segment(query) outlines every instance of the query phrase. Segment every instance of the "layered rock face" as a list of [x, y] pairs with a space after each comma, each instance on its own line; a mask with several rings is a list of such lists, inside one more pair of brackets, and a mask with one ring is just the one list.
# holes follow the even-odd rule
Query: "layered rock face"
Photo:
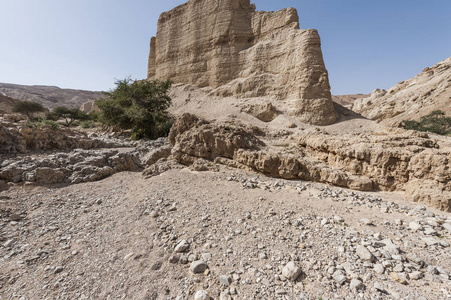
[[161, 15], [158, 24], [157, 36], [151, 39], [148, 72], [148, 79], [169, 79], [177, 83], [186, 83], [201, 87], [211, 87], [211, 95], [224, 96], [255, 97], [266, 96], [278, 99], [293, 99], [295, 113], [302, 121], [318, 125], [332, 124], [337, 117], [331, 98], [329, 82], [322, 55], [320, 39], [317, 31], [312, 29], [300, 30], [297, 11], [293, 7], [275, 12], [263, 12], [255, 10], [255, 5], [251, 5], [249, 0], [208, 1], [204, 0], [192, 0]]
[[185, 114], [176, 121], [170, 135], [170, 141], [173, 146], [172, 153], [173, 158], [183, 164], [193, 165], [198, 158], [208, 160], [238, 168], [250, 168], [270, 176], [288, 179], [299, 179], [317, 181], [364, 191], [378, 190], [391, 191], [398, 190], [405, 191], [408, 198], [417, 202], [422, 202], [445, 211], [451, 211], [451, 172], [450, 165], [451, 157], [446, 149], [450, 147], [449, 143], [441, 146], [438, 142], [424, 133], [409, 132], [397, 133], [381, 133], [377, 135], [353, 135], [333, 136], [322, 132], [301, 134], [296, 145], [288, 151], [281, 151], [264, 143], [265, 135], [241, 124], [216, 124], [199, 119], [192, 115]]
[[391, 88], [387, 91], [378, 89], [373, 92], [369, 97], [361, 99], [355, 101], [352, 109], [366, 117], [391, 125], [396, 125], [405, 120], [417, 120], [435, 110], [443, 110], [447, 115], [451, 114], [451, 57], [429, 68], [425, 68], [423, 72], [410, 79], [401, 82]]

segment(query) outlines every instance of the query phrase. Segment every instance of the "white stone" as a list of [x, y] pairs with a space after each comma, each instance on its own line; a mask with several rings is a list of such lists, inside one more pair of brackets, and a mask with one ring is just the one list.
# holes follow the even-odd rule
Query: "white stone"
[[295, 262], [291, 261], [282, 269], [282, 275], [288, 279], [292, 281], [296, 280], [299, 275], [300, 275], [302, 271], [301, 269]]
[[210, 300], [210, 297], [208, 293], [204, 290], [199, 290], [201, 291], [197, 291], [194, 297], [194, 300]]

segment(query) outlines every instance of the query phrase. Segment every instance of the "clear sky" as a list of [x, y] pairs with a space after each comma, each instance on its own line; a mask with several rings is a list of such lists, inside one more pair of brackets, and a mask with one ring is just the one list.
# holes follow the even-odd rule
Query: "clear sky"
[[[150, 37], [156, 33], [156, 26], [159, 14], [185, 2], [181, 0], [158, 1], [154, 0], [0, 0], [0, 82], [31, 85], [39, 84], [90, 90], [107, 90], [114, 87], [115, 78], [122, 79], [129, 75], [133, 78], [141, 79], [146, 77]], [[423, 69], [451, 56], [451, 0], [254, 0], [258, 10], [277, 10], [289, 6], [297, 8], [300, 18], [300, 28], [318, 28], [322, 41], [322, 47], [325, 63], [328, 70], [333, 94], [367, 93], [377, 88], [388, 88], [419, 73]]]

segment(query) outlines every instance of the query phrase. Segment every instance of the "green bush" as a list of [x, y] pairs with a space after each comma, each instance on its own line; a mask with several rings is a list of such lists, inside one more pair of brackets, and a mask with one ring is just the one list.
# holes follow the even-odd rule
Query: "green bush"
[[138, 81], [127, 78], [125, 79], [116, 81], [116, 88], [106, 93], [108, 98], [98, 100], [96, 103], [101, 110], [100, 121], [109, 126], [116, 126], [123, 130], [131, 129], [133, 139], [140, 139], [145, 137], [152, 139], [167, 135], [172, 125], [172, 120], [166, 110], [171, 104], [171, 100], [167, 93], [171, 85], [171, 81]]
[[58, 125], [55, 121], [47, 119], [40, 119], [42, 120], [27, 121], [24, 125], [25, 127], [40, 128], [46, 127], [50, 127], [53, 129], [59, 129], [59, 123]]
[[95, 122], [91, 120], [86, 120], [88, 121], [84, 121], [80, 122], [80, 127], [85, 128], [83, 129], [92, 128], [96, 127], [96, 126]]
[[442, 135], [451, 135], [451, 117], [447, 117], [444, 112], [439, 110], [436, 110], [428, 115], [422, 117], [421, 121], [405, 120], [402, 122], [402, 126], [406, 129], [421, 131], [426, 132], [430, 132]]
[[78, 120], [80, 121], [89, 119], [89, 115], [77, 108], [70, 108], [59, 106], [61, 107], [57, 107], [51, 112], [46, 114], [46, 118], [52, 120], [56, 121], [61, 118], [65, 118], [66, 125], [67, 127], [71, 126], [74, 121]]
[[27, 116], [29, 120], [33, 120], [34, 114], [34, 113], [43, 112], [46, 110], [42, 104], [36, 102], [30, 101], [18, 101], [12, 108], [12, 112], [15, 112], [23, 114]]

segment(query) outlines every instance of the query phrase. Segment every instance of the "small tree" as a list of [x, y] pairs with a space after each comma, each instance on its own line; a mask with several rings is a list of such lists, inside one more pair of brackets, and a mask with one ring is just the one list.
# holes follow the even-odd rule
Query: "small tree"
[[116, 88], [105, 93], [109, 97], [106, 99], [101, 99], [96, 102], [101, 111], [101, 115], [100, 120], [107, 125], [112, 126], [117, 126], [122, 129], [131, 129], [133, 133], [132, 138], [138, 139], [146, 137], [153, 139], [167, 135], [172, 125], [172, 121], [166, 110], [170, 105], [171, 100], [167, 93], [171, 85], [171, 81], [134, 81], [129, 78], [116, 81]]
[[15, 104], [12, 108], [12, 112], [15, 112], [20, 113], [26, 115], [29, 120], [33, 120], [34, 113], [43, 112], [46, 110], [42, 104], [36, 102], [30, 101], [20, 101]]
[[87, 120], [89, 119], [89, 115], [77, 108], [70, 108], [64, 107], [60, 106], [62, 107], [57, 107], [50, 113], [46, 114], [47, 119], [54, 120], [56, 121], [60, 118], [64, 118], [66, 123], [67, 128], [68, 127], [76, 120]]
[[451, 117], [447, 117], [444, 112], [439, 110], [435, 110], [428, 115], [422, 117], [420, 121], [409, 120], [405, 120], [402, 122], [402, 126], [407, 129], [415, 130], [434, 133], [444, 135], [451, 133]]

